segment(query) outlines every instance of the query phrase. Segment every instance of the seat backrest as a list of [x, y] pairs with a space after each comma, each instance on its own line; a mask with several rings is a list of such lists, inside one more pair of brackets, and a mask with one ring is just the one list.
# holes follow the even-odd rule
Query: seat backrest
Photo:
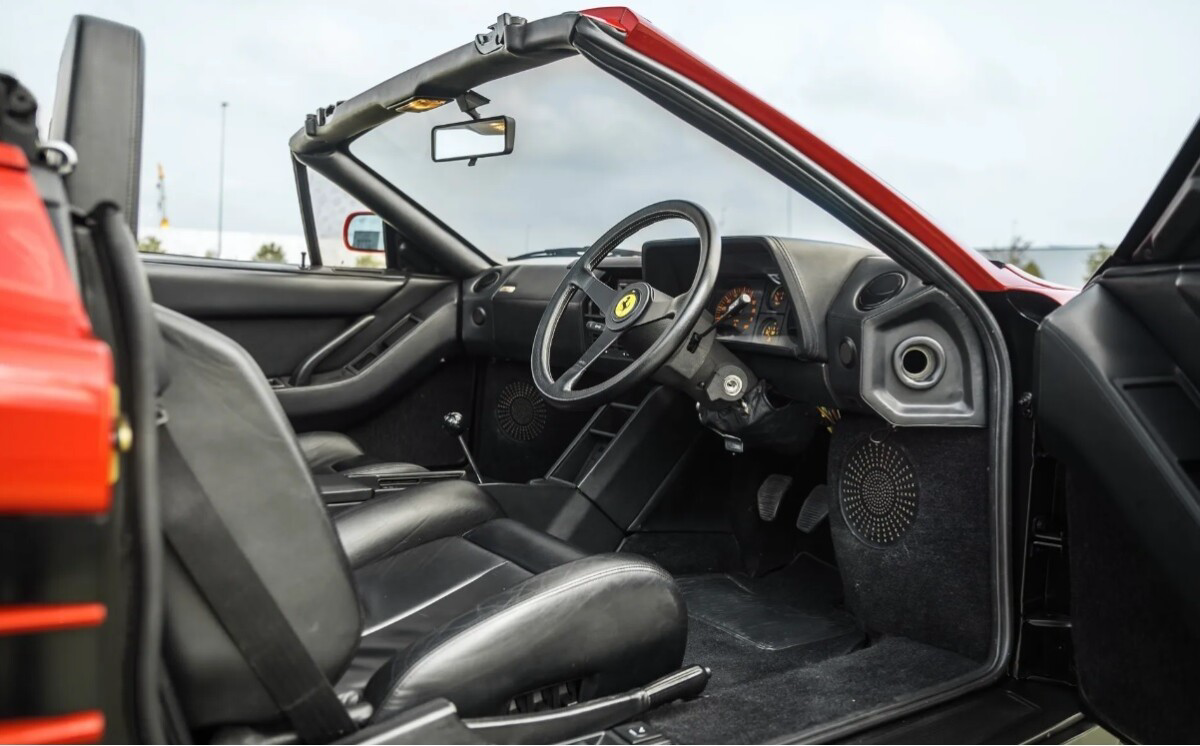
[[[170, 384], [160, 398], [171, 436], [212, 503], [311, 656], [333, 682], [343, 672], [358, 644], [361, 631], [360, 609], [348, 563], [286, 416], [260, 368], [243, 348], [216, 331], [166, 308], [155, 308], [165, 344]], [[258, 721], [275, 717], [279, 712], [168, 547], [164, 573], [166, 613], [164, 644], [169, 667], [192, 726]], [[164, 468], [159, 474], [164, 500], [178, 476]]]
[[[158, 389], [170, 436], [218, 513], [312, 658], [331, 681], [339, 678], [357, 647], [362, 624], [360, 609], [347, 559], [325, 510], [286, 416], [260, 368], [240, 346], [212, 329], [166, 309], [154, 309], [164, 343]], [[98, 220], [104, 260], [140, 273], [136, 241], [128, 226], [135, 225], [140, 157], [143, 43], [136, 29], [80, 15], [74, 19], [63, 56], [52, 134], [75, 147], [80, 161], [66, 184], [74, 206], [89, 212], [104, 203], [115, 204], [129, 221]], [[163, 557], [165, 620], [163, 647], [171, 677], [191, 728], [279, 719], [279, 711], [168, 544]], [[159, 461], [160, 495], [169, 496], [178, 477]], [[144, 275], [127, 301], [150, 313]], [[139, 439], [156, 436], [153, 427], [135, 434]], [[121, 308], [123, 317], [140, 309]]]

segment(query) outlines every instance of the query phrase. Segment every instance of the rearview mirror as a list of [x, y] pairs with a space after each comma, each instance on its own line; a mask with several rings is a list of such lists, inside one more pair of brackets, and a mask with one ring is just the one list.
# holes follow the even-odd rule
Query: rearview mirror
[[439, 162], [482, 158], [509, 154], [513, 150], [515, 135], [515, 122], [511, 117], [500, 116], [486, 119], [471, 120], [453, 124], [437, 126], [432, 129], [432, 161]]
[[384, 231], [382, 219], [373, 213], [360, 211], [350, 213], [345, 220], [343, 231], [344, 247], [352, 251], [367, 252], [384, 252]]

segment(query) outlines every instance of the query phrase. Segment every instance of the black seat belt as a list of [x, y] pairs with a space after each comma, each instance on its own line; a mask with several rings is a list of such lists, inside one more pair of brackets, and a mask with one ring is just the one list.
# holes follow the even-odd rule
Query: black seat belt
[[165, 427], [160, 428], [159, 447], [163, 494], [162, 517], [167, 540], [215, 614], [266, 691], [287, 718], [302, 742], [329, 743], [357, 729], [324, 673], [319, 668], [218, 513]]

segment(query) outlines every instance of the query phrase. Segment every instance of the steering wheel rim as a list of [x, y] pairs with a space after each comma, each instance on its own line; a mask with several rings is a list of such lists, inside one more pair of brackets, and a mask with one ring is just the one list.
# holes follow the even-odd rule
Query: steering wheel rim
[[[670, 200], [651, 205], [627, 216], [602, 235], [571, 267], [549, 302], [538, 325], [532, 352], [532, 377], [540, 393], [552, 403], [565, 408], [590, 408], [610, 401], [649, 377], [673, 356], [703, 313], [716, 281], [721, 255], [721, 238], [711, 215], [699, 205], [685, 200]], [[699, 258], [696, 274], [688, 291], [674, 298], [641, 281], [628, 286], [621, 293], [602, 282], [594, 272], [600, 262], [626, 238], [649, 226], [670, 219], [682, 219], [691, 223], [699, 235]], [[604, 330], [579, 359], [556, 380], [550, 370], [550, 348], [559, 324], [567, 307], [578, 292], [582, 292], [604, 312]], [[670, 324], [654, 343], [622, 370], [604, 381], [582, 389], [573, 388], [583, 373], [628, 330], [669, 318]]]

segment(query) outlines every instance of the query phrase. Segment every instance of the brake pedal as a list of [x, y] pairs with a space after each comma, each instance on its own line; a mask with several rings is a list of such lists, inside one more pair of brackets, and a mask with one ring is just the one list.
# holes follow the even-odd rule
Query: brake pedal
[[827, 485], [822, 484], [814, 487], [804, 502], [797, 518], [796, 527], [806, 533], [810, 533], [818, 527], [828, 516], [830, 491]]
[[758, 512], [761, 519], [768, 522], [774, 521], [783, 498], [792, 484], [792, 477], [786, 475], [772, 474], [767, 477], [759, 488], [757, 495]]

